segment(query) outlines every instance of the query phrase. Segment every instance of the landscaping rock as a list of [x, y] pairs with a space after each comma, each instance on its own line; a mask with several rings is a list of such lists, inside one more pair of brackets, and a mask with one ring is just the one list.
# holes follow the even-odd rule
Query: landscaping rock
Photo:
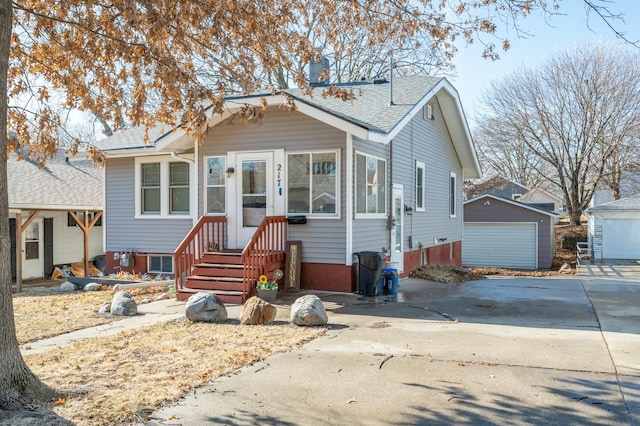
[[151, 302], [151, 300], [147, 298], [144, 299], [139, 302], [140, 305], [145, 304], [147, 304]]
[[169, 297], [167, 293], [162, 293], [153, 299], [154, 301], [158, 301], [168, 299], [168, 297]]
[[251, 325], [261, 325], [270, 323], [274, 321], [277, 313], [277, 308], [259, 297], [255, 296], [247, 300], [244, 304], [241, 312], [240, 321], [242, 324]]
[[62, 292], [70, 292], [75, 291], [78, 289], [76, 285], [68, 281], [64, 281], [60, 286], [59, 291]]
[[189, 297], [185, 306], [187, 319], [191, 321], [212, 322], [221, 322], [227, 320], [227, 311], [223, 303], [218, 296], [212, 293], [200, 292]]
[[104, 302], [99, 309], [98, 314], [104, 315], [110, 313], [111, 306], [111, 302], [109, 301], [105, 302]]
[[328, 322], [328, 316], [320, 298], [315, 295], [306, 295], [296, 299], [291, 308], [291, 322], [300, 326], [315, 326], [326, 325]]
[[131, 295], [126, 292], [122, 291], [115, 294], [112, 300], [111, 304], [110, 313], [117, 316], [132, 316], [137, 314], [137, 305], [135, 301]]
[[100, 290], [102, 286], [100, 284], [93, 282], [85, 285], [83, 289], [85, 292], [94, 291], [98, 291]]

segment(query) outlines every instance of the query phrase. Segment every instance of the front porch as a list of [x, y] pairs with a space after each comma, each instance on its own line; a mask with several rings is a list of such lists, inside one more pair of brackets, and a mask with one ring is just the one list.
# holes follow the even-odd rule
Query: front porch
[[177, 300], [186, 300], [193, 294], [201, 291], [214, 292], [224, 303], [243, 303], [250, 297], [256, 294], [256, 286], [261, 274], [271, 278], [276, 269], [285, 270], [286, 218], [282, 216], [266, 216], [246, 246], [241, 250], [227, 249], [227, 222], [225, 217], [215, 216], [203, 216], [196, 224], [174, 252], [174, 270]]

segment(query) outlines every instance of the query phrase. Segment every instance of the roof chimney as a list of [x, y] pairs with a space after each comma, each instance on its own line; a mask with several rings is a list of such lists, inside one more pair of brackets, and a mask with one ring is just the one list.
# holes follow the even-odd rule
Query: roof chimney
[[322, 81], [320, 79], [322, 75], [325, 70], [329, 71], [329, 62], [328, 58], [324, 57], [319, 61], [312, 60], [309, 65], [309, 81], [310, 85], [317, 86], [329, 85], [329, 76]]

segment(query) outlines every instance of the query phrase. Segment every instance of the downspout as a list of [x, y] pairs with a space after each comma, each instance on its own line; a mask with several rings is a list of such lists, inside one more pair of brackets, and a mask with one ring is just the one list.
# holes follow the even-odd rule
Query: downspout
[[346, 134], [345, 171], [345, 176], [346, 180], [345, 184], [346, 190], [345, 198], [346, 240], [345, 263], [346, 266], [353, 266], [353, 219], [354, 212], [353, 191], [353, 175], [354, 171], [353, 162], [353, 138], [352, 134], [348, 133]]
[[391, 233], [393, 229], [394, 224], [393, 199], [393, 140], [390, 140], [389, 145], [389, 170], [388, 189], [388, 218], [387, 222], [388, 234], [388, 246], [389, 255], [390, 257], [393, 249], [392, 244], [392, 238]]

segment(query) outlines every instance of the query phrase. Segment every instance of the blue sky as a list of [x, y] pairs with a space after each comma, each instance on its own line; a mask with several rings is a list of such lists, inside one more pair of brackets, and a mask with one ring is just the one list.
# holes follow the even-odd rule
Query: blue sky
[[[555, 53], [568, 47], [598, 39], [614, 43], [622, 43], [600, 18], [593, 13], [587, 18], [583, 0], [562, 0], [559, 12], [566, 15], [549, 17], [547, 21], [538, 13], [532, 15], [521, 21], [521, 27], [532, 35], [527, 38], [516, 38], [516, 33], [510, 30], [507, 35], [512, 47], [506, 52], [500, 51], [501, 60], [497, 61], [486, 60], [481, 57], [482, 47], [477, 43], [467, 47], [461, 45], [458, 55], [454, 61], [457, 75], [450, 78], [459, 93], [470, 127], [474, 127], [474, 117], [479, 106], [479, 98], [489, 87], [490, 82], [508, 74], [524, 64], [535, 66], [542, 63]], [[619, 21], [614, 22], [615, 27], [633, 41], [640, 40], [640, 0], [614, 0], [609, 4], [611, 11], [623, 13], [625, 22]], [[638, 44], [638, 54], [640, 54], [640, 44]]]

